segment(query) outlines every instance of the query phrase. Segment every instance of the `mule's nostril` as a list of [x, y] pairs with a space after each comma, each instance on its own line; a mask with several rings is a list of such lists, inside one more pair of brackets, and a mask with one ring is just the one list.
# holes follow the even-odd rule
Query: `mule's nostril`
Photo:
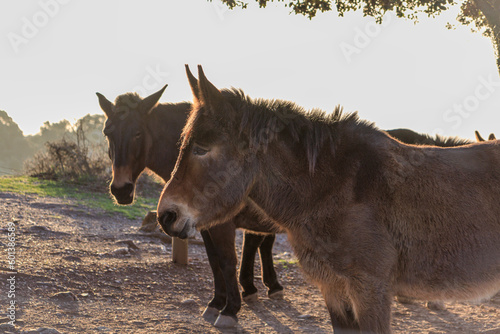
[[176, 213], [173, 211], [168, 211], [164, 213], [161, 218], [161, 224], [166, 227], [169, 226], [174, 223], [177, 217]]

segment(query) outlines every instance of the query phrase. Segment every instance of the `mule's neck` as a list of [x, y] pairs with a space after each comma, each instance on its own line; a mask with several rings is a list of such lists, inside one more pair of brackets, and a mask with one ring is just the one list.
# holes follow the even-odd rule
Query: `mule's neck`
[[188, 113], [191, 107], [190, 103], [184, 102], [173, 104], [159, 104], [156, 108], [152, 110], [147, 120], [146, 125], [150, 142], [148, 152], [146, 152], [146, 167], [151, 170], [159, 176], [166, 182], [170, 179], [171, 173], [174, 167], [179, 153], [178, 144], [182, 130], [186, 121]]
[[[324, 141], [318, 152], [316, 164], [314, 170], [310, 170], [307, 150], [301, 142], [294, 142], [288, 138], [279, 138], [269, 143], [267, 151], [258, 153], [256, 157], [259, 170], [250, 197], [268, 216], [287, 229], [309, 220], [311, 212], [317, 213], [315, 208], [322, 209], [320, 204], [330, 200], [340, 205], [357, 194], [353, 194], [353, 187], [344, 187], [351, 182], [359, 182], [358, 172], [362, 169], [376, 167], [384, 159], [373, 150], [375, 146], [380, 145], [380, 141], [391, 141], [387, 135], [368, 126], [347, 123], [336, 126], [335, 142]], [[366, 187], [377, 187], [368, 183], [372, 180], [361, 180], [367, 182]], [[356, 130], [357, 126], [362, 128], [360, 134]], [[355, 185], [354, 191], [358, 191]]]

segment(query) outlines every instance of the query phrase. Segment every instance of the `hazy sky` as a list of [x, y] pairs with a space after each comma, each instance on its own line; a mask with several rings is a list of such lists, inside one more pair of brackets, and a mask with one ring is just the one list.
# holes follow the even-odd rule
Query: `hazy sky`
[[44, 121], [75, 120], [86, 114], [100, 113], [95, 92], [101, 92], [111, 100], [121, 93], [135, 90], [146, 96], [169, 83], [161, 102], [192, 100], [183, 65], [187, 63], [195, 70], [197, 64], [202, 64], [209, 79], [219, 88], [234, 86], [243, 89], [249, 96], [292, 100], [307, 108], [317, 107], [330, 111], [339, 103], [348, 111], [358, 110], [361, 117], [373, 121], [383, 129], [406, 127], [422, 132], [456, 135], [472, 138], [475, 128], [487, 135], [490, 131], [500, 133], [500, 81], [490, 40], [459, 25], [455, 31], [444, 28], [447, 21], [455, 23], [455, 11], [437, 19], [424, 19], [418, 24], [388, 16], [384, 26], [375, 25], [372, 18], [363, 18], [359, 11], [340, 18], [333, 12], [322, 14], [312, 20], [292, 14], [280, 3], [269, 5], [267, 9], [228, 10], [217, 1], [195, 0], [102, 1], [90, 0], [40, 0], [36, 1], [1, 1], [0, 7], [0, 108], [8, 112], [26, 134], [36, 133]]

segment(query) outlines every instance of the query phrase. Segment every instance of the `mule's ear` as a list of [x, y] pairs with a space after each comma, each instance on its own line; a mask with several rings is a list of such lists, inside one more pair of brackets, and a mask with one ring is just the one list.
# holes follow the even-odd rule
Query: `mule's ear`
[[143, 99], [140, 103], [139, 107], [139, 111], [142, 113], [148, 113], [155, 107], [158, 102], [164, 91], [168, 85], [168, 84], [161, 89], [157, 92]]
[[206, 77], [201, 66], [202, 65], [198, 65], [199, 91], [200, 98], [202, 105], [209, 107], [209, 109], [215, 109], [219, 107], [223, 102], [223, 97], [221, 93]]
[[114, 106], [112, 102], [111, 102], [105, 97], [101, 94], [97, 92], [96, 91], [96, 95], [98, 96], [100, 106], [103, 111], [108, 118], [113, 114], [113, 108]]
[[496, 138], [494, 134], [495, 133], [490, 133], [489, 138], [488, 136], [488, 140], [496, 140]]
[[199, 103], [200, 98], [198, 81], [191, 72], [188, 65], [186, 64], [185, 66], [187, 75], [195, 103]]
[[477, 130], [475, 132], [475, 137], [477, 142], [480, 142], [485, 141], [481, 136]]

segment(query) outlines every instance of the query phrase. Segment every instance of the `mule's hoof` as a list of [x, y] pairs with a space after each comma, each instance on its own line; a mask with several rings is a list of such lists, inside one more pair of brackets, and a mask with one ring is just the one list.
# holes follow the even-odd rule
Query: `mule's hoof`
[[257, 302], [258, 300], [258, 293], [254, 293], [243, 297], [243, 301], [245, 301], [247, 303]]
[[214, 324], [219, 316], [219, 310], [213, 307], [208, 306], [204, 311], [202, 315], [202, 316], [206, 321], [212, 323], [210, 324]]
[[234, 318], [230, 316], [222, 315], [222, 314], [218, 316], [218, 317], [214, 324], [215, 327], [222, 328], [229, 328], [234, 327], [236, 326], [238, 321]]
[[284, 290], [276, 290], [278, 291], [270, 292], [268, 296], [271, 299], [278, 300], [282, 300], [284, 297]]
[[447, 309], [444, 303], [445, 302], [439, 301], [429, 301], [426, 303], [426, 307], [431, 310], [439, 310], [439, 311]]

